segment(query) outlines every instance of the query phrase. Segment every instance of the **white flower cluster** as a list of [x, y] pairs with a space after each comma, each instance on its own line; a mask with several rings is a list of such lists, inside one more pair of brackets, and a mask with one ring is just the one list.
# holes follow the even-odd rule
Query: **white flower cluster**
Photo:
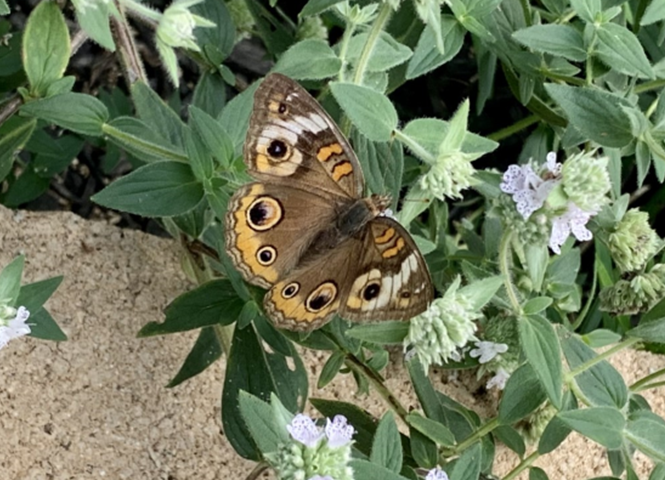
[[328, 418], [324, 431], [317, 427], [313, 420], [305, 414], [297, 414], [287, 428], [293, 439], [309, 447], [313, 447], [317, 445], [320, 440], [327, 436], [327, 443], [330, 448], [338, 448], [344, 446], [350, 442], [355, 431], [352, 425], [347, 424], [347, 419], [342, 415], [336, 415], [332, 421]]
[[[543, 207], [550, 194], [562, 181], [562, 165], [556, 161], [556, 156], [555, 152], [548, 152], [545, 164], [536, 171], [530, 164], [522, 165], [511, 165], [504, 174], [500, 187], [502, 191], [511, 195], [517, 210], [526, 221], [535, 212]], [[597, 211], [584, 211], [571, 201], [568, 201], [564, 212], [552, 218], [552, 225], [549, 243], [550, 249], [557, 254], [561, 253], [561, 246], [572, 233], [577, 240], [582, 241], [592, 240], [592, 232], [585, 227], [591, 217], [598, 213]]]
[[[30, 313], [25, 307], [20, 306], [17, 310], [10, 307], [3, 307], [0, 317], [0, 349], [7, 345], [10, 340], [29, 334], [31, 331], [30, 326], [25, 323], [29, 317]], [[3, 316], [7, 320], [3, 320]]]

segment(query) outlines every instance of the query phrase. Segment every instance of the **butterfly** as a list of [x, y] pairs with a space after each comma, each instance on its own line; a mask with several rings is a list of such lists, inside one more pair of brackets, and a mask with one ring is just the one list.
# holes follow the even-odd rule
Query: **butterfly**
[[311, 331], [331, 320], [335, 314], [352, 321], [406, 320], [426, 310], [433, 297], [433, 287], [427, 266], [412, 237], [397, 221], [383, 214], [391, 199], [378, 195], [364, 196], [365, 183], [358, 159], [336, 124], [314, 98], [295, 81], [277, 72], [266, 76], [256, 91], [244, 148], [244, 160], [249, 173], [256, 181], [239, 189], [230, 200], [225, 220], [225, 241], [228, 254], [246, 281], [269, 290], [264, 297], [264, 311], [277, 327], [297, 331]]

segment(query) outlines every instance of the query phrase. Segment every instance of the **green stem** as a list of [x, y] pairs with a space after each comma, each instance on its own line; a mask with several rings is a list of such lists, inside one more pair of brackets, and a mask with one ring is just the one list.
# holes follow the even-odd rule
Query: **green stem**
[[370, 31], [366, 42], [362, 51], [356, 67], [353, 83], [360, 85], [362, 84], [366, 68], [379, 36], [385, 27], [392, 12], [392, 8], [388, 2], [383, 2], [381, 6], [377, 17]]
[[587, 301], [584, 307], [576, 319], [571, 326], [571, 330], [574, 331], [578, 329], [583, 322], [590, 309], [591, 306], [595, 299], [596, 289], [597, 288], [598, 270], [597, 265], [594, 261], [594, 267], [592, 285]]
[[352, 354], [347, 354], [345, 361], [345, 365], [356, 373], [365, 377], [383, 399], [404, 422], [407, 423], [406, 419], [408, 412], [405, 407], [401, 404], [397, 398], [384, 384], [382, 378], [371, 369]]
[[520, 0], [520, 1], [526, 26], [528, 27], [532, 25], [532, 21], [529, 2], [528, 0]]
[[634, 93], [639, 94], [650, 91], [662, 88], [665, 84], [665, 79], [658, 79], [643, 83], [640, 85], [636, 86], [633, 90]]
[[540, 119], [537, 115], [531, 115], [524, 118], [509, 126], [488, 135], [487, 138], [495, 141], [499, 141], [523, 130], [534, 124], [538, 123]]
[[266, 462], [262, 461], [262, 462], [258, 463], [255, 467], [246, 478], [246, 480], [255, 480], [259, 479], [263, 472], [267, 470], [269, 466]]
[[517, 296], [517, 292], [515, 291], [510, 272], [510, 256], [512, 251], [510, 247], [514, 233], [510, 230], [504, 233], [500, 246], [499, 256], [500, 270], [504, 278], [504, 283], [507, 294], [509, 298], [515, 314], [519, 317], [522, 313], [522, 308]]
[[406, 146], [410, 150], [418, 157], [429, 164], [432, 165], [436, 163], [436, 158], [429, 152], [418, 143], [398, 129], [393, 131], [393, 136]]
[[525, 458], [512, 470], [501, 480], [511, 480], [515, 478], [522, 472], [531, 466], [533, 463], [540, 455], [537, 451], [535, 451]]
[[637, 381], [630, 386], [630, 390], [634, 392], [638, 392], [644, 390], [647, 385], [652, 381], [664, 375], [665, 375], [665, 368], [659, 370]]
[[162, 19], [163, 14], [146, 6], [139, 2], [132, 0], [119, 0], [120, 3], [127, 9], [131, 10], [132, 12], [149, 19], [158, 22]]
[[665, 381], [659, 381], [661, 382], [656, 382], [651, 384], [647, 384], [641, 387], [639, 391], [643, 391], [645, 390], [661, 388], [661, 387], [665, 386]]
[[356, 24], [349, 22], [341, 40], [340, 45], [339, 57], [341, 61], [341, 66], [338, 78], [340, 82], [345, 82], [345, 73], [347, 62], [346, 57], [348, 50], [350, 40], [355, 32], [356, 28]]
[[455, 455], [460, 454], [492, 431], [499, 426], [499, 422], [498, 418], [493, 418], [495, 419], [490, 420], [483, 425], [462, 441], [455, 446], [452, 453]]
[[609, 358], [618, 352], [627, 348], [641, 341], [639, 338], [629, 338], [619, 343], [610, 349], [600, 354], [588, 361], [583, 363], [566, 374], [566, 383], [571, 379], [589, 369], [595, 365]]

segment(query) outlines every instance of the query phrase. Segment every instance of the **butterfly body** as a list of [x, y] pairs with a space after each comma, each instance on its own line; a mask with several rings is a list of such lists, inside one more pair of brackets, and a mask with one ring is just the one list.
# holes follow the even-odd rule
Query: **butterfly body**
[[257, 181], [244, 186], [231, 198], [225, 222], [227, 250], [234, 264], [248, 282], [269, 289], [264, 299], [265, 312], [278, 327], [299, 331], [311, 330], [324, 324], [337, 313], [344, 318], [357, 321], [408, 319], [426, 309], [434, 294], [427, 267], [411, 236], [399, 223], [383, 214], [390, 203], [389, 197], [377, 195], [364, 197], [364, 181], [359, 161], [333, 121], [314, 99], [295, 82], [280, 74], [272, 74], [265, 78], [255, 94], [254, 105], [244, 149], [244, 157], [249, 172]]

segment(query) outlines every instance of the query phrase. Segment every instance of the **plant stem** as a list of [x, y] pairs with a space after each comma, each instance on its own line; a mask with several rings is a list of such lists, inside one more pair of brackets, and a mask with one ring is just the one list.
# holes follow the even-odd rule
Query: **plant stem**
[[347, 354], [345, 361], [346, 366], [355, 372], [365, 377], [383, 399], [405, 423], [407, 423], [406, 418], [408, 411], [399, 401], [395, 395], [384, 385], [383, 380], [379, 375], [359, 360], [358, 358], [351, 354]]
[[246, 480], [255, 480], [259, 478], [263, 472], [267, 470], [269, 468], [268, 464], [262, 461], [258, 463], [255, 467], [249, 474], [246, 478]]
[[348, 50], [350, 40], [355, 32], [356, 28], [356, 23], [349, 22], [341, 40], [340, 45], [339, 57], [341, 61], [341, 65], [339, 74], [338, 78], [340, 82], [345, 82], [345, 71], [347, 63], [346, 57]]
[[510, 245], [514, 234], [512, 231], [504, 232], [500, 246], [499, 255], [500, 270], [504, 278], [504, 285], [515, 314], [519, 317], [522, 313], [522, 308], [513, 285], [510, 270], [510, 258], [511, 250]]
[[528, 0], [520, 0], [520, 2], [522, 9], [526, 26], [528, 27], [532, 25], [532, 21], [529, 2]]
[[634, 93], [638, 94], [653, 90], [655, 90], [665, 86], [665, 79], [658, 79], [643, 83], [640, 85], [636, 86], [633, 90]]
[[501, 480], [511, 480], [515, 478], [522, 472], [532, 465], [533, 463], [540, 455], [537, 451], [535, 451], [525, 458], [512, 470]]
[[630, 386], [630, 390], [634, 392], [638, 392], [643, 390], [647, 388], [653, 388], [647, 385], [652, 381], [660, 377], [665, 375], [665, 368], [662, 368], [651, 374], [637, 381]]
[[360, 85], [362, 84], [366, 68], [380, 34], [383, 31], [392, 12], [392, 8], [388, 2], [383, 2], [381, 6], [377, 17], [374, 22], [373, 26], [369, 32], [367, 40], [362, 51], [356, 67], [353, 83]]
[[396, 128], [393, 132], [393, 136], [406, 146], [410, 150], [418, 157], [429, 164], [432, 165], [436, 163], [436, 158], [432, 155], [418, 143], [416, 142], [410, 137]]
[[566, 374], [566, 380], [569, 380], [589, 369], [595, 365], [609, 358], [618, 352], [640, 342], [642, 340], [638, 338], [628, 338], [606, 351], [598, 355], [592, 359], [580, 365]]
[[462, 441], [453, 448], [453, 453], [458, 455], [488, 434], [492, 431], [499, 426], [498, 418], [493, 418], [495, 419], [490, 420], [483, 425]]
[[126, 8], [139, 15], [154, 21], [159, 22], [163, 14], [146, 6], [139, 2], [132, 0], [119, 0], [119, 3]]
[[598, 270], [596, 262], [594, 262], [593, 278], [590, 292], [584, 307], [576, 319], [571, 325], [571, 330], [574, 331], [578, 329], [583, 322], [590, 309], [591, 306], [595, 298], [598, 276]]
[[488, 135], [487, 134], [487, 138], [495, 141], [499, 141], [523, 130], [534, 124], [539, 122], [540, 118], [536, 115], [531, 115], [524, 118], [509, 126]]

